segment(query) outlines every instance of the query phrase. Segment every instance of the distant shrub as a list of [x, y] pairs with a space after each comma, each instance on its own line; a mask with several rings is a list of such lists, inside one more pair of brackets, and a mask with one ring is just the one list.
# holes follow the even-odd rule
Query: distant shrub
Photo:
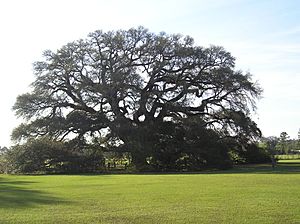
[[0, 155], [0, 173], [7, 173], [7, 162], [4, 156], [5, 155]]
[[17, 173], [34, 173], [38, 172], [49, 173], [63, 173], [86, 172], [91, 172], [100, 171], [103, 167], [103, 157], [101, 149], [95, 149], [89, 148], [80, 150], [75, 148], [72, 148], [70, 144], [58, 141], [54, 141], [47, 138], [40, 138], [38, 139], [30, 139], [25, 144], [12, 146], [5, 155], [6, 161], [10, 168], [9, 168], [8, 172]]
[[9, 173], [10, 170], [10, 166], [7, 160], [7, 156], [8, 148], [4, 147], [0, 147], [0, 173]]

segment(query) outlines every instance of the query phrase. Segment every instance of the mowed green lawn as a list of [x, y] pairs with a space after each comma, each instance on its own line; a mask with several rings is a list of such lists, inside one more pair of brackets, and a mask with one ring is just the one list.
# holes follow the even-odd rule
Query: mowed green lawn
[[0, 175], [0, 223], [59, 223], [173, 223], [270, 223], [300, 223], [300, 164], [282, 164], [273, 171], [269, 165], [243, 167], [228, 171], [220, 172], [211, 172], [199, 174], [166, 174], [160, 175], [156, 174], [136, 175], [54, 175], [28, 176]]

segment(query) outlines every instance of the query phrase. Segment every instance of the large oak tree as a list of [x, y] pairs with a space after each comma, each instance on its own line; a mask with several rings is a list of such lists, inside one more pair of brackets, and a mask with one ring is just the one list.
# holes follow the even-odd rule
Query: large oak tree
[[[26, 122], [17, 127], [12, 134], [14, 140], [18, 140], [47, 135], [57, 140], [74, 139], [87, 142], [93, 139], [106, 137], [108, 143], [116, 150], [121, 150], [129, 151], [136, 166], [141, 166], [146, 163], [146, 158], [151, 156], [156, 147], [163, 147], [157, 142], [168, 137], [169, 145], [179, 139], [174, 130], [170, 133], [161, 130], [168, 124], [183, 127], [182, 131], [187, 130], [186, 125], [192, 121], [202, 130], [212, 132], [220, 139], [231, 139], [237, 142], [245, 143], [260, 135], [260, 131], [250, 117], [250, 113], [255, 107], [255, 102], [260, 96], [261, 90], [257, 84], [252, 81], [250, 74], [235, 70], [235, 58], [221, 47], [212, 46], [207, 48], [194, 45], [194, 40], [190, 36], [170, 35], [165, 33], [155, 34], [142, 27], [135, 29], [106, 32], [98, 31], [89, 34], [88, 38], [71, 42], [55, 52], [45, 51], [44, 60], [34, 63], [35, 80], [32, 84], [32, 91], [19, 96], [14, 106], [17, 115], [25, 118]], [[185, 132], [186, 137], [182, 137], [182, 146], [186, 143], [188, 132]]]

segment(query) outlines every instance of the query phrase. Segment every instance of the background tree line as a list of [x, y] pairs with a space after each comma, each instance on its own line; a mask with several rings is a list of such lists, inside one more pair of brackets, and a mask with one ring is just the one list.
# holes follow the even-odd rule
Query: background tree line
[[300, 129], [298, 132], [298, 138], [296, 139], [290, 139], [290, 138], [287, 132], [281, 132], [280, 136], [276, 137], [277, 136], [266, 137], [262, 138], [261, 141], [261, 146], [264, 147], [268, 148], [272, 148], [272, 153], [275, 155], [283, 155], [300, 154]]

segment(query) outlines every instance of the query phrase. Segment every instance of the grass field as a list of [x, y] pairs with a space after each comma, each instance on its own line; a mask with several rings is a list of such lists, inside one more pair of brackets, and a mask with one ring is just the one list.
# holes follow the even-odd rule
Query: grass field
[[156, 174], [134, 175], [56, 175], [26, 176], [0, 175], [0, 223], [59, 223], [168, 223], [281, 223], [300, 223], [300, 164], [294, 163], [282, 163], [274, 170], [268, 165], [240, 167], [233, 170], [218, 172], [210, 172], [199, 174], [166, 174], [160, 175]]
[[294, 160], [299, 159], [300, 161], [300, 154], [290, 154], [286, 155], [275, 155], [276, 158], [280, 160]]

